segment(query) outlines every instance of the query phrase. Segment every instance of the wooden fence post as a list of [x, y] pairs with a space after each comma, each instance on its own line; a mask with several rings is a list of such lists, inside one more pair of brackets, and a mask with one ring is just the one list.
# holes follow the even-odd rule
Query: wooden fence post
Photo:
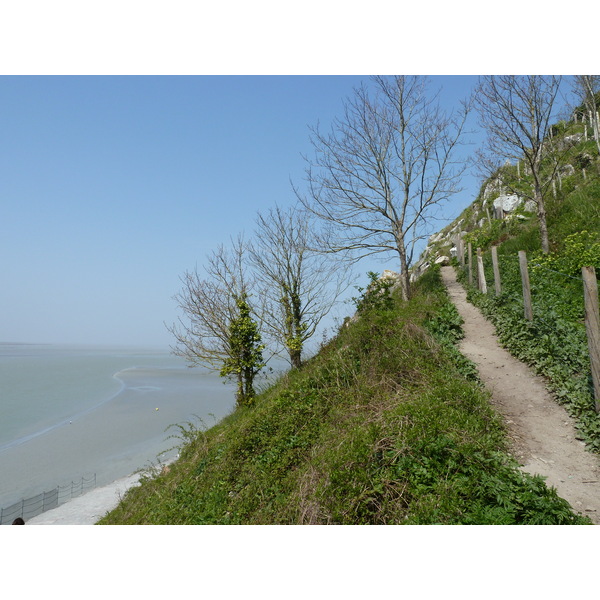
[[532, 321], [533, 319], [530, 284], [529, 280], [526, 255], [525, 251], [519, 251], [519, 261], [522, 280], [524, 307], [524, 314], [526, 319]]
[[477, 257], [478, 279], [478, 285], [479, 289], [482, 293], [487, 294], [487, 287], [484, 270], [483, 263], [482, 252], [479, 247], [477, 250]]
[[463, 236], [459, 234], [458, 243], [458, 251], [460, 264], [463, 268], [465, 266], [464, 247], [464, 242], [462, 237]]
[[485, 208], [489, 225], [491, 226], [492, 223], [492, 219], [490, 213], [489, 208], [487, 205]]
[[585, 313], [585, 320], [590, 358], [595, 400], [595, 411], [600, 414], [600, 323], [599, 310], [598, 289], [597, 280], [594, 267], [582, 267], [582, 274], [584, 285]]
[[496, 245], [491, 247], [494, 279], [495, 289], [495, 295], [498, 296], [501, 294], [501, 282], [499, 268], [497, 253], [497, 249]]
[[468, 246], [468, 281], [469, 285], [473, 285], [473, 278], [472, 257], [472, 245], [469, 241]]

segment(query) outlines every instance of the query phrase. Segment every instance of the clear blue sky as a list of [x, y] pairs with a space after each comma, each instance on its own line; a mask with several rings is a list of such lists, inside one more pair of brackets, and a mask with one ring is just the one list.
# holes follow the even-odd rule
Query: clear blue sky
[[[203, 262], [208, 252], [242, 231], [251, 232], [256, 211], [293, 201], [289, 180], [301, 181], [305, 164], [300, 155], [310, 152], [308, 126], [319, 122], [325, 127], [341, 112], [342, 102], [363, 79], [359, 73], [424, 73], [445, 75], [436, 78], [448, 107], [469, 92], [478, 73], [593, 72], [597, 54], [593, 35], [544, 48], [543, 56], [531, 31], [552, 31], [556, 16], [510, 0], [501, 12], [439, 2], [407, 6], [378, 0], [358, 10], [341, 3], [307, 2], [282, 6], [269, 2], [200, 4], [182, 0], [143, 4], [107, 0], [101, 4], [29, 0], [4, 7], [0, 48], [0, 341], [153, 345], [167, 346], [173, 342], [163, 323], [173, 323], [178, 313], [172, 297], [180, 288], [180, 275]], [[447, 206], [449, 220], [453, 218], [477, 195], [477, 181], [465, 180], [466, 191]], [[359, 273], [386, 268], [379, 263], [359, 265]]]
[[[0, 341], [153, 345], [168, 346], [172, 341], [163, 323], [173, 323], [178, 313], [172, 297], [180, 288], [179, 276], [203, 262], [210, 251], [242, 231], [251, 236], [256, 212], [294, 201], [289, 181], [301, 182], [304, 171], [303, 153], [311, 153], [308, 126], [320, 122], [324, 127], [341, 112], [343, 101], [364, 78], [353, 76], [137, 76], [11, 77], [0, 77], [0, 202], [1, 210], [0, 233]], [[434, 77], [451, 103], [468, 93], [476, 77]], [[476, 187], [472, 187], [447, 207], [451, 218], [472, 201]], [[363, 274], [373, 266], [366, 264], [358, 269]], [[373, 270], [387, 268], [378, 263]]]
[[[312, 154], [308, 128], [319, 123], [325, 131], [336, 116], [341, 116], [344, 101], [367, 76], [207, 76], [0, 76], [0, 254], [0, 342], [84, 343], [167, 346], [173, 342], [164, 324], [176, 321], [179, 310], [172, 296], [181, 288], [180, 275], [203, 264], [210, 251], [241, 233], [251, 238], [257, 211], [295, 202], [289, 179], [302, 186], [305, 164], [302, 156]], [[450, 110], [473, 90], [477, 76], [432, 76], [432, 89], [441, 89], [441, 103]], [[436, 226], [435, 231], [457, 216], [477, 196], [479, 181], [468, 174], [463, 181], [465, 190], [444, 207], [445, 221]], [[398, 270], [398, 264], [367, 261], [356, 268], [366, 281], [366, 271]], [[476, 149], [481, 133], [470, 135], [472, 145], [463, 149], [466, 154]], [[477, 129], [473, 114], [470, 127]]]

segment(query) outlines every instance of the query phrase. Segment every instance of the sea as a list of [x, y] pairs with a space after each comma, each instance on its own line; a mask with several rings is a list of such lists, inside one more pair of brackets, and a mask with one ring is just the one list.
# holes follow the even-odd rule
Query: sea
[[22, 344], [0, 344], [0, 508], [57, 487], [95, 478], [96, 486], [104, 485], [142, 469], [150, 468], [176, 458], [181, 442], [180, 427], [208, 428], [230, 413], [235, 405], [235, 388], [215, 374], [201, 368], [189, 368], [183, 359], [161, 349], [123, 348]]

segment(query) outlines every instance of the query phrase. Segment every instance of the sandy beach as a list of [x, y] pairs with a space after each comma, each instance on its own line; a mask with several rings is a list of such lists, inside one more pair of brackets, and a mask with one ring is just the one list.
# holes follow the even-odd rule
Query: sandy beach
[[140, 474], [134, 474], [119, 479], [105, 486], [93, 489], [85, 494], [51, 510], [42, 513], [26, 522], [29, 525], [93, 525], [110, 511], [117, 506], [120, 500], [127, 490], [139, 483]]

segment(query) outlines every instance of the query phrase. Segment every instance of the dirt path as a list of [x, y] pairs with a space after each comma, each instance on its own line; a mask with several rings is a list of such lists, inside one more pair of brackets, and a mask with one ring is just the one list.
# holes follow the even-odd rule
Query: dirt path
[[476, 363], [481, 379], [492, 393], [492, 403], [505, 419], [513, 447], [513, 453], [522, 465], [524, 471], [546, 477], [547, 484], [557, 489], [558, 494], [569, 502], [575, 511], [590, 517], [595, 524], [600, 524], [600, 457], [587, 452], [583, 443], [575, 438], [573, 421], [562, 407], [556, 403], [546, 389], [543, 379], [535, 374], [529, 367], [511, 356], [499, 343], [493, 325], [483, 317], [480, 311], [466, 300], [466, 293], [457, 280], [453, 267], [442, 267], [442, 277], [450, 295], [464, 321], [463, 327], [465, 335], [460, 348], [462, 353]]

